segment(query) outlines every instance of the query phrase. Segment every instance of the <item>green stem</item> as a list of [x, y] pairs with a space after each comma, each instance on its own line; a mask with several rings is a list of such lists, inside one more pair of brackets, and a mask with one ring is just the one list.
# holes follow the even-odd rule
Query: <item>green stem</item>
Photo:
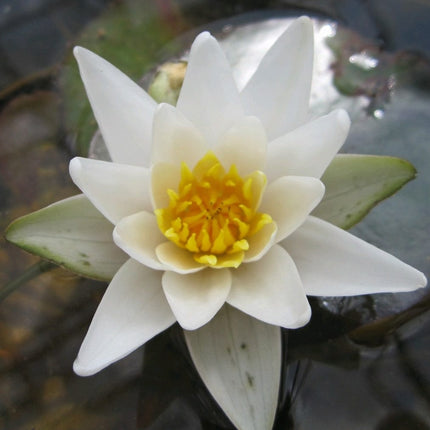
[[23, 285], [30, 280], [38, 276], [43, 273], [51, 270], [58, 266], [48, 261], [42, 260], [29, 267], [19, 276], [5, 285], [4, 287], [0, 289], [0, 302], [4, 300], [9, 294], [19, 287]]

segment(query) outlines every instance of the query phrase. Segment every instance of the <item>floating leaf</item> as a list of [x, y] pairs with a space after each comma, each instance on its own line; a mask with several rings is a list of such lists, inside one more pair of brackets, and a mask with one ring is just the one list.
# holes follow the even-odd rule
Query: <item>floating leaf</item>
[[280, 379], [281, 359], [281, 339], [279, 327], [266, 324], [235, 309], [226, 305], [221, 310], [209, 323], [198, 330], [185, 332], [186, 341], [194, 363], [204, 383], [225, 413], [237, 428], [243, 430], [272, 430], [277, 404]]
[[7, 240], [24, 249], [62, 266], [80, 275], [96, 279], [109, 281], [128, 257], [113, 243], [112, 234], [113, 227], [89, 201], [84, 195], [78, 195], [60, 201], [40, 210], [19, 218], [10, 225], [6, 232]]
[[415, 177], [416, 171], [412, 164], [405, 160], [393, 157], [362, 155], [343, 154], [335, 157], [321, 179], [327, 188], [324, 198], [312, 214], [345, 229], [349, 228], [360, 221], [376, 204], [393, 194], [409, 181]]

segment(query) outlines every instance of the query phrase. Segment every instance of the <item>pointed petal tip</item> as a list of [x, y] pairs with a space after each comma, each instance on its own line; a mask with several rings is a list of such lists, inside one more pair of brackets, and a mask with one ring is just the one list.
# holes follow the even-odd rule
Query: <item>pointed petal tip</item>
[[290, 26], [291, 27], [295, 27], [305, 34], [307, 33], [307, 35], [313, 37], [313, 32], [314, 28], [313, 27], [313, 23], [310, 17], [306, 16], [301, 16], [293, 21]]
[[308, 324], [311, 318], [312, 312], [309, 302], [306, 308], [306, 309], [294, 323], [290, 323], [286, 328], [293, 329], [297, 329], [303, 327]]
[[191, 49], [193, 51], [197, 51], [207, 44], [214, 44], [218, 45], [218, 42], [215, 37], [213, 37], [211, 33], [208, 31], [204, 31], [200, 33], [199, 33], [192, 44]]
[[79, 175], [80, 171], [81, 173], [82, 165], [80, 159], [80, 157], [74, 157], [69, 163], [69, 173], [73, 181], [76, 183], [76, 180]]
[[[153, 127], [156, 122], [156, 118], [165, 114], [165, 112], [167, 112], [169, 111], [169, 107], [172, 108], [173, 108], [173, 106], [167, 103], [162, 102], [162, 103], [157, 104], [157, 105], [155, 108], [153, 117], [152, 122]], [[152, 147], [152, 152], [154, 149], [154, 147]], [[151, 165], [153, 162], [154, 161], [151, 161]], [[152, 155], [151, 158], [152, 160]]]
[[419, 279], [420, 277], [418, 284], [418, 288], [425, 288], [427, 285], [428, 281], [424, 273], [420, 272], [419, 273]]
[[209, 31], [204, 31], [200, 33], [199, 33], [196, 38], [195, 37], [194, 43], [199, 42], [197, 43], [212, 39], [214, 39], [214, 38]]
[[320, 203], [325, 193], [326, 188], [324, 183], [320, 180], [317, 178], [312, 178], [317, 180], [314, 182], [314, 186], [316, 191], [316, 195], [315, 199], [318, 201], [315, 204], [315, 206]]
[[301, 25], [306, 26], [312, 26], [312, 21], [309, 16], [303, 15], [296, 19], [296, 22]]
[[84, 366], [80, 363], [79, 358], [78, 358], [74, 361], [73, 366], [73, 370], [78, 376], [85, 377], [91, 376], [98, 372], [98, 371], [102, 369], [95, 369]]
[[73, 49], [73, 53], [76, 59], [77, 58], [78, 58], [80, 54], [81, 47], [79, 46], [75, 46]]
[[212, 318], [209, 318], [208, 321], [200, 322], [202, 321], [196, 321], [192, 322], [188, 321], [179, 321], [178, 319], [178, 324], [180, 325], [183, 330], [190, 331], [194, 331], [200, 328], [208, 323]]
[[185, 276], [179, 275], [173, 272], [165, 272], [162, 279], [162, 285], [165, 296], [177, 321], [183, 329], [193, 331], [205, 325], [215, 316], [225, 303], [230, 292], [232, 280], [231, 274], [228, 269], [216, 270], [209, 269], [205, 272], [199, 272]]
[[[353, 296], [369, 294], [409, 292], [425, 287], [426, 281], [424, 274], [396, 257], [374, 246], [336, 226], [314, 216], [309, 216], [305, 223], [286, 240], [282, 244], [291, 254], [300, 274], [307, 296]], [[337, 267], [334, 271], [327, 271], [326, 267]]]
[[342, 109], [337, 109], [332, 112], [333, 117], [334, 116], [335, 116], [340, 127], [344, 130], [344, 131], [346, 135], [349, 131], [350, 125], [351, 125], [351, 121], [349, 115], [346, 110]]
[[79, 65], [80, 64], [81, 65], [83, 60], [85, 60], [85, 58], [89, 58], [91, 56], [96, 56], [98, 55], [89, 50], [83, 47], [79, 46], [75, 46], [73, 49], [73, 53]]
[[204, 326], [212, 320], [213, 316], [214, 315], [212, 315], [202, 319], [195, 319], [194, 321], [186, 320], [181, 319], [181, 320], [177, 319], [178, 324], [180, 325], [183, 330], [188, 331], [194, 331]]
[[197, 37], [198, 38], [207, 38], [212, 37], [211, 33], [210, 32], [206, 30], [206, 31], [201, 32]]

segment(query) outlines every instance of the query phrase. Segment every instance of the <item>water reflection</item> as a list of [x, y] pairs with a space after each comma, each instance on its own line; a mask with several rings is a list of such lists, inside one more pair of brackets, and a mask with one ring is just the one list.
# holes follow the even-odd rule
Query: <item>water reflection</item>
[[430, 427], [420, 418], [409, 412], [405, 411], [406, 412], [401, 411], [389, 414], [380, 421], [377, 426], [375, 430], [402, 430], [406, 429], [411, 430], [426, 430], [430, 429]]
[[[390, 421], [387, 417], [397, 416], [399, 410], [405, 411], [403, 419], [412, 416], [411, 425], [421, 422], [426, 423], [429, 415], [430, 402], [429, 391], [428, 355], [427, 348], [429, 340], [428, 331], [430, 327], [430, 313], [428, 312], [418, 321], [411, 322], [414, 328], [408, 327], [386, 336], [384, 343], [378, 347], [366, 347], [351, 343], [348, 339], [331, 339], [325, 346], [326, 350], [323, 357], [315, 357], [307, 374], [301, 392], [292, 408], [292, 412], [297, 428], [322, 429], [344, 428], [353, 429], [375, 429]], [[340, 355], [347, 358], [347, 348], [354, 348], [358, 354], [358, 360], [349, 362], [353, 367], [341, 366], [336, 357]], [[340, 352], [344, 349], [345, 353]]]

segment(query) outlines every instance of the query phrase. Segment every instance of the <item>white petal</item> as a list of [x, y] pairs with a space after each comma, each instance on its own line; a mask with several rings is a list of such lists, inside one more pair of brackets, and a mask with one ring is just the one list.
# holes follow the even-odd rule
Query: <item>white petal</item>
[[93, 53], [81, 47], [76, 47], [74, 51], [89, 100], [111, 157], [114, 162], [136, 165], [149, 166], [153, 116], [156, 106], [155, 101], [140, 87], [110, 63]]
[[268, 153], [267, 166], [266, 170], [268, 179], [273, 180], [279, 177], [290, 175], [309, 176], [320, 178], [344, 142], [349, 132], [350, 122], [348, 114], [343, 110], [335, 110], [329, 114], [318, 118], [286, 134], [271, 142], [268, 149]]
[[302, 285], [298, 271], [292, 259], [282, 247], [275, 244], [265, 256], [258, 261], [250, 264], [242, 264], [237, 270], [233, 271], [233, 279], [231, 291], [227, 301], [231, 305], [252, 316], [267, 323], [287, 328], [295, 328], [303, 326], [310, 320], [311, 310]]
[[247, 237], [247, 240], [249, 244], [249, 249], [245, 252], [244, 261], [248, 263], [250, 262], [259, 260], [262, 256], [266, 254], [267, 252], [275, 242], [277, 230], [276, 222], [275, 224], [274, 222], [269, 224], [264, 225], [259, 231], [251, 236]]
[[257, 116], [263, 122], [270, 140], [302, 124], [307, 118], [313, 67], [313, 29], [311, 20], [306, 17], [301, 17], [293, 22], [269, 50], [263, 58], [256, 71], [241, 93], [241, 97], [246, 114]]
[[150, 176], [151, 174], [151, 198], [153, 209], [159, 209], [169, 207], [169, 197], [167, 193], [167, 190], [171, 189], [177, 193], [181, 177], [181, 168], [180, 164], [176, 164], [160, 162], [152, 166]]
[[426, 278], [422, 273], [391, 255], [333, 225], [314, 217], [309, 217], [307, 221], [281, 244], [289, 252], [296, 264], [305, 288], [306, 294], [320, 296], [346, 296], [387, 292], [411, 291], [426, 285]]
[[134, 259], [151, 268], [157, 270], [165, 270], [166, 268], [158, 259], [155, 252], [157, 246], [167, 240], [160, 231], [158, 227], [155, 215], [147, 212], [140, 212], [124, 218], [118, 223], [113, 232], [113, 239], [117, 246]]
[[154, 271], [130, 259], [121, 268], [117, 273], [110, 284], [95, 314], [87, 334], [74, 364], [74, 371], [80, 376], [90, 376], [127, 355], [153, 337], [174, 323], [175, 319], [165, 298], [161, 285], [161, 272]]
[[193, 254], [185, 249], [181, 248], [172, 242], [167, 241], [157, 246], [156, 251], [157, 258], [167, 267], [167, 269], [175, 272], [179, 274], [186, 274], [198, 272], [206, 267], [206, 266], [195, 261], [193, 257]]
[[115, 225], [122, 218], [131, 214], [145, 210], [152, 210], [149, 182], [149, 171], [147, 168], [121, 164], [97, 160], [76, 157], [70, 161], [69, 169], [70, 174], [74, 182], [84, 193], [99, 211]]
[[285, 176], [277, 179], [268, 186], [265, 192], [260, 208], [260, 212], [269, 214], [276, 223], [277, 227], [276, 241], [278, 242], [286, 237], [299, 227], [304, 222], [306, 218], [321, 200], [324, 194], [324, 186], [320, 180], [311, 177], [289, 176]]
[[220, 142], [216, 147], [214, 151], [217, 156], [226, 170], [228, 170], [232, 164], [235, 164], [240, 175], [246, 175], [257, 170], [263, 170], [266, 163], [267, 141], [265, 131], [260, 121], [255, 117], [244, 117], [234, 125], [221, 137]]
[[231, 283], [231, 275], [228, 269], [215, 270], [209, 268], [194, 274], [181, 275], [174, 272], [165, 272], [162, 279], [162, 284], [164, 292], [172, 310], [179, 324], [186, 330], [194, 330], [202, 326], [212, 319], [225, 302], [230, 291]]
[[153, 143], [151, 161], [152, 164], [162, 162], [179, 164], [184, 162], [192, 169], [199, 159], [203, 157], [208, 148], [201, 133], [195, 127], [179, 110], [172, 106], [167, 104], [160, 104], [154, 116], [153, 133]]
[[220, 136], [243, 115], [238, 91], [228, 62], [217, 41], [209, 33], [203, 32], [196, 38], [191, 48], [187, 70], [183, 84], [177, 104], [177, 108], [202, 132], [209, 146], [214, 146], [218, 141]]
[[185, 336], [192, 359], [204, 383], [212, 395], [232, 422], [236, 428], [246, 430], [272, 430], [278, 399], [281, 371], [281, 340], [279, 327], [266, 324], [228, 306], [224, 306], [216, 316], [206, 325], [198, 330], [192, 331], [185, 331]]

